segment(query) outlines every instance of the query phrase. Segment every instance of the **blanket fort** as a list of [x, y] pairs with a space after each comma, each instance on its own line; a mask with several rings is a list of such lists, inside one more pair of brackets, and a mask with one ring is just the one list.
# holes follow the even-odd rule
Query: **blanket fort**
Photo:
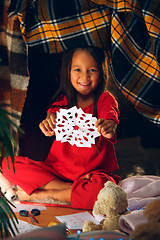
[[[110, 57], [110, 64], [114, 78], [121, 91], [132, 103], [135, 106], [136, 110], [149, 120], [158, 125], [160, 124], [160, 98], [158, 97], [160, 92], [160, 70], [159, 66], [160, 58], [159, 29], [160, 31], [159, 6], [159, 0], [126, 0], [109, 0], [95, 0], [77, 1], [73, 0], [69, 1], [41, 1], [30, 1], [12, 0], [9, 9], [6, 7], [5, 13], [9, 13], [9, 19], [7, 14], [3, 16], [4, 20], [5, 26], [1, 28], [2, 32], [6, 29], [5, 33], [10, 44], [8, 50], [10, 58], [9, 66], [11, 78], [7, 81], [11, 81], [10, 85], [12, 89], [11, 93], [14, 100], [11, 105], [15, 113], [20, 117], [25, 99], [25, 95], [29, 81], [27, 62], [28, 47], [33, 48], [36, 53], [56, 54], [80, 45], [85, 45], [103, 48]], [[11, 1], [1, 1], [7, 4]], [[8, 46], [6, 42], [5, 52]], [[14, 47], [16, 38], [16, 48]]]

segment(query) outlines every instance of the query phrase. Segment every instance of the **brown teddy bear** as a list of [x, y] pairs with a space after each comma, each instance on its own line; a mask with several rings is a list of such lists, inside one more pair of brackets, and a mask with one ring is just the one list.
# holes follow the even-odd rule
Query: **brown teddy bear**
[[97, 200], [94, 205], [93, 210], [93, 215], [96, 216], [102, 216], [105, 218], [100, 222], [99, 226], [91, 221], [88, 221], [84, 222], [82, 230], [83, 230], [83, 232], [89, 231], [102, 230], [120, 230], [119, 223], [119, 217], [125, 214], [131, 213], [127, 210], [128, 206], [128, 201], [126, 192], [119, 186], [114, 183], [108, 180], [105, 184], [103, 189], [101, 189], [97, 197]]
[[144, 215], [147, 219], [148, 222], [146, 223], [140, 224], [136, 226], [134, 231], [132, 232], [131, 237], [132, 240], [160, 240], [160, 198], [159, 200], [155, 200], [148, 204], [144, 210]]

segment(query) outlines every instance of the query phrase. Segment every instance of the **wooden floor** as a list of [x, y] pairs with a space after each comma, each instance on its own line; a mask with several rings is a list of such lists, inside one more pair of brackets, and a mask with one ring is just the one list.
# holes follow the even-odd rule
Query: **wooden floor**
[[[37, 223], [34, 224], [41, 227], [47, 227], [51, 222], [57, 224], [55, 223], [59, 224], [60, 223], [55, 216], [57, 216], [68, 215], [83, 212], [86, 210], [71, 209], [73, 208], [56, 206], [54, 207], [50, 207], [46, 206], [47, 210], [41, 210], [41, 214], [38, 216], [36, 216], [37, 221], [38, 219], [39, 224]], [[32, 224], [31, 219], [28, 217], [24, 217], [20, 216], [18, 212], [16, 213], [15, 213], [18, 219], [21, 220], [25, 221], [31, 224]], [[71, 233], [76, 233], [76, 230], [70, 230]], [[90, 213], [92, 212], [90, 211], [89, 211]]]

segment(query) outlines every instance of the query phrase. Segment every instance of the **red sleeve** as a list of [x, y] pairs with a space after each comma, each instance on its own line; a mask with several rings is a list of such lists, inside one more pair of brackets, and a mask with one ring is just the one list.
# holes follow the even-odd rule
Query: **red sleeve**
[[119, 114], [118, 103], [114, 97], [108, 92], [104, 92], [100, 97], [98, 103], [98, 108], [97, 106], [98, 112], [98, 118], [109, 119], [111, 119], [115, 121], [117, 125], [118, 123], [119, 125]]
[[68, 108], [69, 106], [69, 102], [67, 96], [64, 96], [59, 98], [53, 103], [52, 104], [48, 110], [47, 113], [50, 112], [55, 113], [61, 108]]

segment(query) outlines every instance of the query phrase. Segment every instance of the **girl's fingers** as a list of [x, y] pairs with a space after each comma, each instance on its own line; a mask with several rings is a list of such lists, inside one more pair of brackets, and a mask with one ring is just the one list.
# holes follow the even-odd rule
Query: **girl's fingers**
[[40, 128], [43, 133], [47, 136], [52, 136], [56, 133], [54, 131], [50, 126], [49, 122], [47, 120], [43, 120], [39, 125]]
[[55, 128], [56, 122], [56, 118], [55, 114], [51, 114], [50, 117], [52, 128]]
[[48, 137], [51, 137], [55, 135], [55, 132], [54, 131], [42, 130], [43, 134]]
[[55, 126], [55, 121], [54, 123], [51, 117], [48, 119], [47, 118], [47, 122], [51, 131], [54, 131], [56, 124]]
[[46, 130], [50, 131], [54, 130], [50, 127], [50, 124], [48, 120], [43, 120], [43, 122], [42, 122], [44, 127]]
[[101, 126], [101, 132], [104, 133], [108, 133], [112, 131], [112, 130], [111, 126], [103, 125], [105, 126]]
[[102, 133], [106, 131], [109, 127], [106, 123], [107, 122], [103, 119], [98, 119], [95, 125], [97, 128], [98, 132], [102, 134]]
[[52, 132], [46, 131], [47, 132], [43, 132], [45, 136], [50, 137], [54, 136], [55, 134], [55, 132], [53, 130]]
[[104, 121], [104, 119], [98, 119], [95, 124], [95, 127], [97, 127], [103, 123]]
[[98, 119], [95, 125], [97, 128], [98, 132], [104, 136], [104, 137], [107, 136], [107, 138], [109, 133], [112, 137], [114, 135], [116, 128], [116, 123], [112, 120]]

